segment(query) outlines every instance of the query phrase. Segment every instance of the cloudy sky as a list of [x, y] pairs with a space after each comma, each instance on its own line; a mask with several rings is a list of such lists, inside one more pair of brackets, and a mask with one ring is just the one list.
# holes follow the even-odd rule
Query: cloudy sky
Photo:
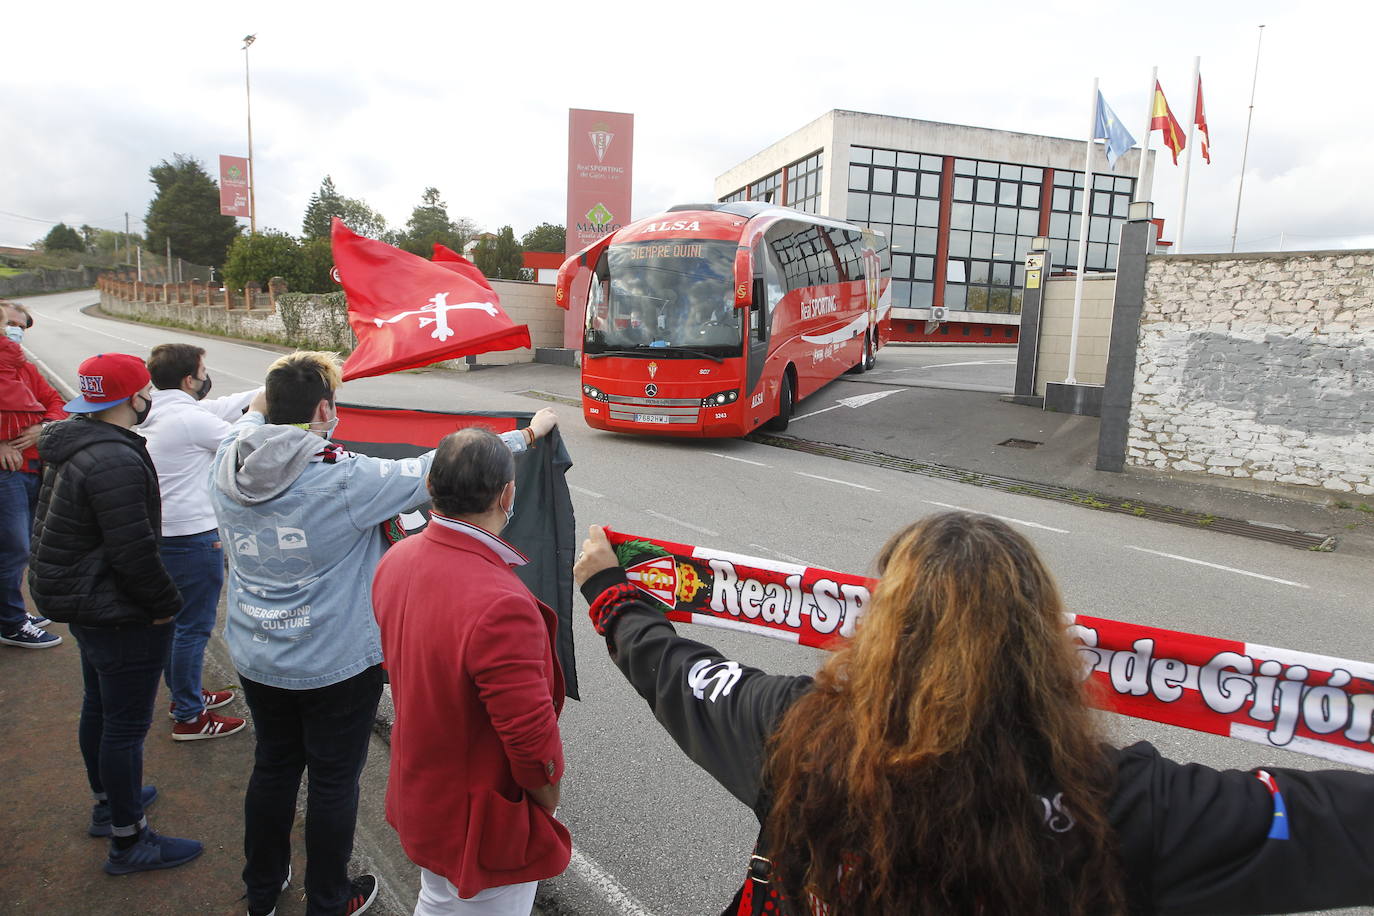
[[[149, 167], [177, 152], [196, 156], [215, 174], [218, 154], [246, 154], [243, 35], [258, 34], [250, 53], [259, 225], [298, 233], [305, 204], [327, 172], [343, 194], [362, 198], [394, 225], [403, 224], [426, 186], [438, 186], [451, 211], [489, 229], [510, 223], [519, 235], [540, 222], [564, 222], [567, 110], [572, 107], [635, 113], [634, 211], [644, 217], [675, 203], [712, 198], [714, 177], [830, 109], [840, 108], [1066, 137], [1085, 135], [1092, 78], [1100, 77], [1107, 100], [1139, 139], [1154, 64], [1179, 121], [1186, 121], [1192, 58], [1201, 55], [1214, 163], [1193, 163], [1187, 223], [1187, 250], [1229, 250], [1259, 25], [1264, 35], [1238, 236], [1238, 250], [1374, 247], [1374, 109], [1367, 90], [1374, 3], [1195, 0], [1188, 2], [896, 2], [688, 2], [350, 3], [69, 3], [12, 5], [5, 15], [3, 140], [0, 144], [0, 245], [27, 245], [59, 221], [121, 229], [126, 210], [137, 231], [150, 199]], [[1157, 214], [1176, 219], [1181, 173], [1163, 156], [1155, 174]]]

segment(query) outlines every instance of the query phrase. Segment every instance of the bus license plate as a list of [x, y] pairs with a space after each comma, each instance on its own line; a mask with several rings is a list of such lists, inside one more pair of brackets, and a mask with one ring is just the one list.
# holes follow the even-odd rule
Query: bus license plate
[[665, 424], [669, 423], [669, 417], [665, 415], [649, 414], [636, 414], [635, 417], [636, 422], [646, 423]]

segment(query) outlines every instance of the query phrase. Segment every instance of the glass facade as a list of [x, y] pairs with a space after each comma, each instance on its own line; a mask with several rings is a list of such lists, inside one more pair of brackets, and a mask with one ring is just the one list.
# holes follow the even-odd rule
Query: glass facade
[[[821, 152], [818, 151], [722, 198], [719, 202], [726, 203], [746, 200], [782, 204], [806, 212], [819, 213], [823, 169]], [[786, 186], [785, 200], [780, 191], [785, 180]]]
[[[1024, 260], [1034, 236], [1044, 234], [1050, 238], [1052, 268], [1062, 269], [1075, 263], [1083, 173], [1000, 162], [855, 146], [850, 149], [846, 219], [882, 231], [891, 241], [893, 305], [900, 308], [942, 304], [952, 309], [1019, 314]], [[1114, 270], [1119, 232], [1134, 186], [1134, 179], [1109, 175], [1095, 175], [1086, 269]], [[1046, 232], [1040, 232], [1047, 195], [1049, 205]], [[939, 294], [938, 276], [943, 278], [943, 296]]]

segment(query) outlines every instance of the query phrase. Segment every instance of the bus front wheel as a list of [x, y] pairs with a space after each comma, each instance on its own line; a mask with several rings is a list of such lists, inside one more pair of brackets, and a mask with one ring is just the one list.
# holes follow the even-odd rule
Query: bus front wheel
[[779, 395], [779, 408], [777, 416], [764, 425], [767, 430], [778, 432], [786, 430], [793, 412], [794, 398], [793, 383], [789, 374], [784, 374]]

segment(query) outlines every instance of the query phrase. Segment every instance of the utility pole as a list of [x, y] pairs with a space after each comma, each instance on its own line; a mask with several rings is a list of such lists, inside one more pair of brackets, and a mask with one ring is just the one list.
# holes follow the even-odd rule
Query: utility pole
[[244, 37], [243, 49], [245, 56], [245, 82], [247, 109], [248, 165], [249, 172], [248, 180], [250, 199], [250, 234], [256, 234], [256, 217], [255, 194], [256, 176], [254, 163], [251, 121], [251, 93], [248, 50], [255, 40], [255, 34], [250, 34]]
[[124, 214], [125, 220], [124, 258], [127, 260], [128, 258], [130, 243], [129, 220], [130, 219], [127, 210]]

